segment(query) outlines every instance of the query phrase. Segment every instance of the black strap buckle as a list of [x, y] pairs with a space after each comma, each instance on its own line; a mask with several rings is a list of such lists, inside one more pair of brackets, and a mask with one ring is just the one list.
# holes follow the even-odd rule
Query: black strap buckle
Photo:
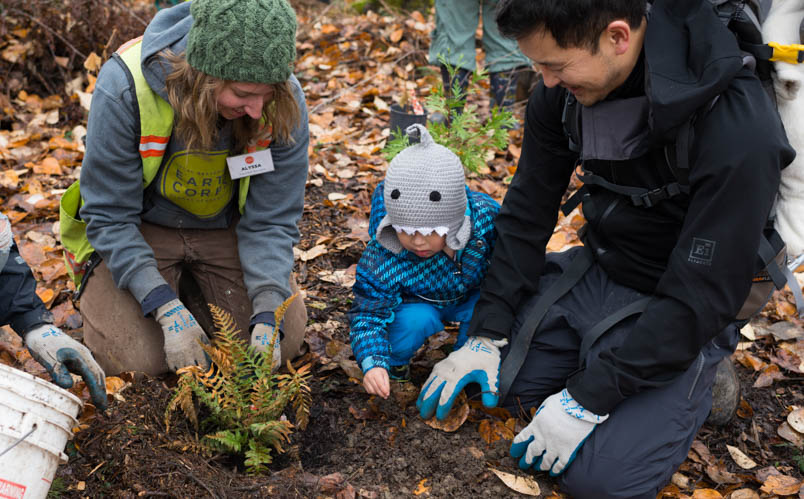
[[681, 193], [682, 191], [678, 183], [672, 183], [655, 189], [631, 196], [631, 200], [635, 206], [643, 206], [646, 208], [650, 208], [659, 202], [668, 199]]

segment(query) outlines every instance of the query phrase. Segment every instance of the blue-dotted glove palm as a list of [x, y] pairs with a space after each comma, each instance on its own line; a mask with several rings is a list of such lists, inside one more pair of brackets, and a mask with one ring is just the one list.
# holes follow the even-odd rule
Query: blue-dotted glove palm
[[155, 316], [164, 333], [164, 348], [168, 367], [174, 371], [187, 366], [198, 365], [205, 369], [209, 368], [210, 360], [200, 343], [209, 344], [209, 339], [194, 317], [179, 299], [174, 299], [156, 309]]
[[482, 402], [487, 407], [495, 407], [498, 402], [498, 380], [500, 364], [500, 348], [506, 344], [507, 340], [494, 340], [483, 337], [470, 337], [462, 347], [454, 351], [445, 359], [436, 364], [421, 391], [416, 404], [422, 418], [429, 419], [435, 412], [437, 419], [442, 420], [446, 418], [457, 396], [467, 384], [474, 382], [480, 385], [482, 392]]
[[571, 463], [585, 440], [599, 424], [608, 419], [608, 415], [598, 416], [586, 410], [576, 402], [566, 389], [544, 400], [528, 426], [515, 437], [509, 452], [513, 458], [520, 458], [518, 466], [522, 469], [532, 468], [536, 470], [549, 471], [551, 475], [555, 476], [563, 472]]
[[250, 344], [258, 351], [266, 352], [273, 342], [271, 371], [276, 371], [281, 365], [281, 357], [280, 336], [279, 331], [275, 331], [274, 326], [268, 323], [257, 323], [252, 330]]
[[24, 341], [33, 358], [47, 370], [55, 384], [63, 388], [69, 388], [73, 386], [73, 381], [70, 372], [81, 375], [88, 387], [93, 404], [100, 410], [105, 410], [107, 406], [105, 375], [103, 371], [97, 363], [89, 350], [83, 345], [70, 337], [55, 326], [46, 324], [37, 327], [24, 334]]

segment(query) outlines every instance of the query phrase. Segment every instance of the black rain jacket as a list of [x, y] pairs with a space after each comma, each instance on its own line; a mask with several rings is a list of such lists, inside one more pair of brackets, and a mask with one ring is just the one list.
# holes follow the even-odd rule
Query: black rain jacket
[[30, 268], [20, 255], [15, 242], [10, 250], [7, 262], [0, 272], [0, 324], [9, 324], [13, 330], [21, 336], [36, 326], [53, 322], [52, 316], [36, 293], [36, 282]]
[[[653, 296], [622, 347], [604, 351], [566, 381], [568, 390], [586, 409], [598, 414], [608, 414], [620, 401], [646, 389], [665, 386], [691, 366], [703, 346], [733, 321], [749, 292], [752, 277], [759, 268], [757, 254], [761, 234], [774, 202], [782, 169], [795, 158], [773, 104], [753, 72], [745, 66], [734, 35], [719, 21], [709, 2], [697, 0], [656, 0], [650, 13], [642, 55], [629, 79], [597, 106], [616, 104], [616, 100], [647, 96], [648, 108], [646, 123], [652, 146], [640, 157], [618, 161], [585, 160], [584, 167], [608, 181], [624, 185], [657, 188], [674, 179], [664, 158], [665, 144], [673, 142], [680, 126], [697, 114], [689, 155], [689, 195], [681, 194], [648, 208], [635, 206], [625, 197], [590, 185], [591, 200], [584, 199], [583, 210], [588, 223], [585, 243], [592, 248], [598, 261], [612, 279]], [[535, 293], [544, 264], [545, 249], [557, 221], [558, 209], [579, 156], [570, 150], [562, 119], [567, 90], [540, 85], [530, 97], [525, 121], [524, 142], [518, 167], [497, 219], [498, 240], [468, 334], [508, 339], [515, 313], [529, 296]], [[634, 126], [611, 115], [611, 127]], [[695, 252], [706, 248], [705, 259]]]

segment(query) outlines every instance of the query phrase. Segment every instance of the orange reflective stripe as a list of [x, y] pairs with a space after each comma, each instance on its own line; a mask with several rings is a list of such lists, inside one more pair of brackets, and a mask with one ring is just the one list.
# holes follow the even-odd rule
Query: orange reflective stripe
[[162, 156], [166, 149], [169, 137], [151, 135], [146, 136], [141, 136], [139, 150], [142, 158]]

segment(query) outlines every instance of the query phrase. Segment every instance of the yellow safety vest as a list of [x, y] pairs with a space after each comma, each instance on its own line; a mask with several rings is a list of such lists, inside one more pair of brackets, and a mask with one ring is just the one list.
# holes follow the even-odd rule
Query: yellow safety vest
[[[159, 170], [172, 132], [174, 113], [172, 107], [149, 87], [142, 71], [141, 61], [142, 37], [138, 37], [122, 45], [117, 52], [133, 78], [139, 111], [141, 129], [140, 133], [139, 150], [143, 168], [143, 190], [153, 181]], [[83, 202], [79, 188], [79, 181], [75, 181], [65, 192], [60, 201], [60, 233], [67, 270], [78, 291], [86, 270], [86, 265], [94, 250], [86, 237], [86, 223], [79, 218], [79, 210]], [[240, 213], [244, 212], [249, 185], [249, 176], [239, 180], [238, 205]], [[267, 147], [268, 143], [260, 143], [259, 150]]]

